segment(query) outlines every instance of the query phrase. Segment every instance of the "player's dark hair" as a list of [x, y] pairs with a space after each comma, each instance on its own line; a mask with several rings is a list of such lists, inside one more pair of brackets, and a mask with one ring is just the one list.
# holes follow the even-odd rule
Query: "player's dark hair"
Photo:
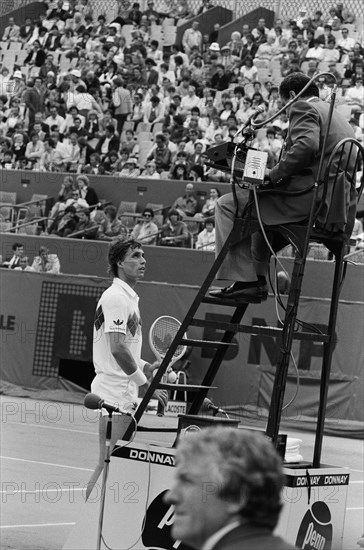
[[122, 239], [117, 239], [110, 244], [108, 255], [108, 264], [109, 262], [108, 272], [114, 277], [118, 277], [118, 262], [123, 261], [129, 249], [133, 250], [142, 247], [141, 243], [133, 239], [124, 240]]
[[[289, 92], [292, 91], [297, 94], [307, 85], [310, 80], [310, 78], [302, 73], [292, 73], [285, 78], [280, 85], [279, 91], [280, 95], [289, 100]], [[301, 97], [307, 97], [312, 96], [319, 97], [319, 91], [316, 84], [313, 81]]]

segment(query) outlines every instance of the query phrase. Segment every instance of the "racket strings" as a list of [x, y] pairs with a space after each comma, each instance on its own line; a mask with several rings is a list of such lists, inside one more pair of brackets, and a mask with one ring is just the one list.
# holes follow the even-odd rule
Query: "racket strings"
[[[180, 327], [180, 323], [176, 320], [169, 318], [162, 318], [158, 319], [153, 328], [152, 335], [152, 343], [157, 351], [160, 355], [165, 356], [173, 341]], [[185, 346], [179, 344], [174, 352], [173, 357], [179, 357], [183, 355], [185, 351]]]

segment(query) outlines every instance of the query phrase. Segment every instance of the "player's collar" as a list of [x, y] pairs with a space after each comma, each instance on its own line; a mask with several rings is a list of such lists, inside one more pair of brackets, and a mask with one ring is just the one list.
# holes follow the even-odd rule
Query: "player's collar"
[[116, 276], [113, 280], [113, 284], [115, 284], [118, 286], [119, 286], [125, 290], [130, 296], [134, 298], [138, 298], [138, 296], [136, 292], [125, 282], [119, 278], [117, 277]]

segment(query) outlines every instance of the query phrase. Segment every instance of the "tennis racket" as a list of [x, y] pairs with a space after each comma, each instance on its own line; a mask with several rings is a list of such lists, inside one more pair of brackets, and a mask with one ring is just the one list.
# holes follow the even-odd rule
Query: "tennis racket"
[[[155, 356], [160, 363], [166, 355], [172, 342], [181, 326], [180, 321], [170, 316], [161, 316], [154, 321], [151, 326], [149, 332], [149, 345]], [[172, 357], [168, 366], [170, 367], [184, 356], [188, 346], [183, 345], [178, 345]], [[157, 416], [163, 416], [164, 413], [163, 406], [158, 402]], [[162, 383], [167, 383], [168, 375], [166, 371], [162, 378]]]

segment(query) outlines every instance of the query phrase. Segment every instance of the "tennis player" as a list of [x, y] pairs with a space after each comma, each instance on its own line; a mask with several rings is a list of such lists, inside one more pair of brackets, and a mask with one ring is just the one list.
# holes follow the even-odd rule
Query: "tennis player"
[[[109, 404], [116, 406], [126, 412], [133, 412], [137, 405], [138, 392], [145, 393], [149, 387], [153, 372], [159, 365], [158, 363], [150, 364], [141, 359], [142, 336], [141, 321], [138, 304], [139, 298], [134, 289], [138, 280], [144, 277], [146, 262], [141, 244], [134, 240], [117, 240], [110, 245], [108, 257], [109, 271], [113, 277], [112, 285], [103, 293], [97, 305], [94, 323], [93, 348], [93, 359], [96, 375], [91, 385], [91, 391], [99, 396]], [[107, 413], [100, 415], [99, 428], [99, 461], [87, 485], [86, 494], [87, 500], [103, 469], [105, 456]], [[114, 414], [111, 441], [111, 450], [118, 439], [121, 439], [127, 427], [124, 416]], [[168, 398], [167, 391], [157, 389], [154, 396], [162, 406], [166, 406]]]

